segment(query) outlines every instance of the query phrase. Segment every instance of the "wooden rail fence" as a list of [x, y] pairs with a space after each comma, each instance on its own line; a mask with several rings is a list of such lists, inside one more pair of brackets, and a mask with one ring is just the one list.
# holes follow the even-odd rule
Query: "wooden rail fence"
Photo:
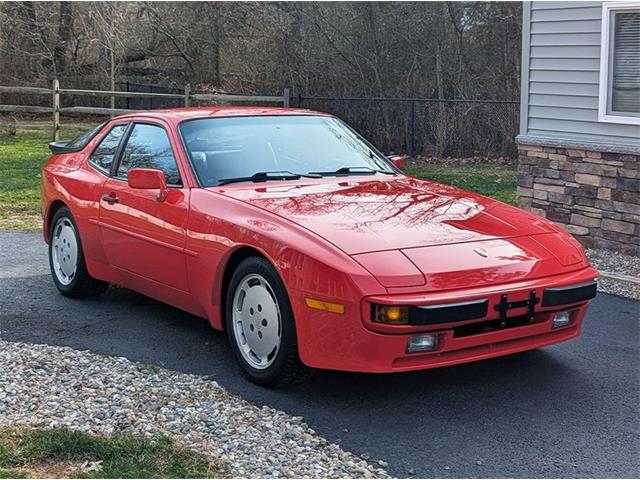
[[0, 93], [9, 93], [25, 95], [51, 95], [51, 107], [47, 107], [31, 105], [12, 105], [0, 104], [0, 112], [39, 113], [47, 113], [52, 114], [52, 127], [22, 124], [16, 126], [19, 128], [40, 129], [51, 129], [53, 141], [59, 140], [59, 132], [62, 127], [60, 120], [61, 114], [82, 114], [111, 116], [135, 112], [141, 110], [77, 106], [69, 107], [61, 107], [61, 99], [63, 95], [72, 96], [109, 97], [113, 99], [117, 97], [134, 98], [150, 98], [182, 100], [185, 107], [191, 106], [192, 102], [239, 103], [280, 103], [285, 107], [290, 107], [290, 88], [285, 88], [281, 96], [223, 94], [216, 93], [212, 94], [192, 93], [190, 85], [185, 85], [183, 94], [92, 90], [60, 88], [59, 80], [55, 79], [52, 84], [52, 88], [8, 86], [0, 86]]

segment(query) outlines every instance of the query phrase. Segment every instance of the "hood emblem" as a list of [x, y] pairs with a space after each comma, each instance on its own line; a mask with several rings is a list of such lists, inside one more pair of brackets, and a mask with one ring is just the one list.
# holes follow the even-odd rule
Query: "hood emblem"
[[481, 248], [474, 248], [474, 252], [481, 256], [481, 257], [486, 258], [488, 257], [488, 253], [485, 249]]

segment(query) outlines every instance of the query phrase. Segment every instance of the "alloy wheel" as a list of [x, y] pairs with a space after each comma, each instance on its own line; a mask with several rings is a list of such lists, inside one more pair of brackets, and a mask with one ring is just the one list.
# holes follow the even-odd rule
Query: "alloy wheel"
[[245, 361], [252, 367], [259, 370], [263, 370], [269, 367], [275, 360], [281, 344], [281, 315], [280, 308], [272, 287], [264, 277], [256, 273], [252, 273], [242, 278], [234, 292], [232, 314], [234, 338]]
[[56, 222], [53, 230], [51, 250], [53, 269], [58, 281], [65, 286], [71, 284], [76, 275], [78, 256], [78, 242], [75, 229], [70, 219], [63, 217]]

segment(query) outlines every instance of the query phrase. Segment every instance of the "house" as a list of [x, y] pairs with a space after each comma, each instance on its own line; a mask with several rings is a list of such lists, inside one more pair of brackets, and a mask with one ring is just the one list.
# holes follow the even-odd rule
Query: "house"
[[518, 195], [520, 205], [565, 226], [587, 247], [605, 248], [640, 257], [640, 1], [608, 2], [552, 2], [534, 1], [523, 4], [522, 79], [520, 133], [517, 137], [519, 156]]

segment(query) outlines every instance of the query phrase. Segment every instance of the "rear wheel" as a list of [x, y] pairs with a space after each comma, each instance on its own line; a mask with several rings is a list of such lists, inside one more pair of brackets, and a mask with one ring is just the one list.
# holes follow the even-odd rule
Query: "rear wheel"
[[77, 227], [69, 209], [61, 206], [56, 212], [52, 220], [49, 242], [49, 258], [52, 275], [55, 285], [63, 295], [78, 298], [94, 296], [104, 292], [109, 285], [105, 282], [92, 278], [87, 271], [83, 252], [78, 233]]
[[226, 327], [230, 343], [245, 374], [256, 383], [267, 386], [284, 386], [299, 382], [310, 375], [311, 370], [303, 365], [299, 358], [294, 317], [284, 285], [272, 265], [262, 257], [249, 257], [240, 264], [232, 276], [227, 294], [226, 305]]

